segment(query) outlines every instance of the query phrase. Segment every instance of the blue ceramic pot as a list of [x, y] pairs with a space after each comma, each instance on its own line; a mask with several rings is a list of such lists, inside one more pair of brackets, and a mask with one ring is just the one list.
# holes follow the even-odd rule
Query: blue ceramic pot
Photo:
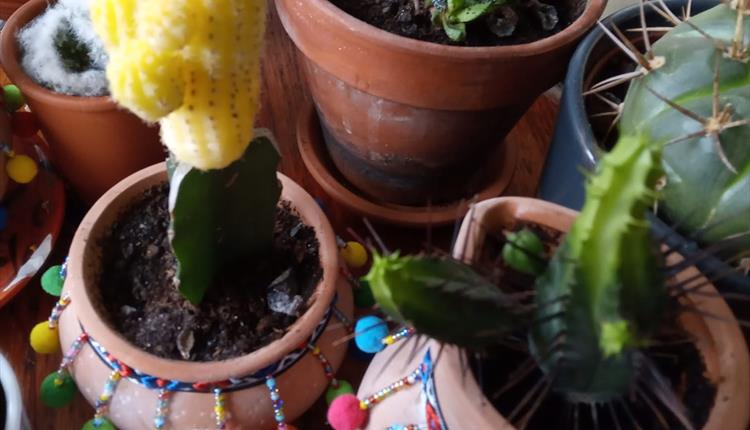
[[[608, 67], [607, 62], [615, 62], [618, 49], [598, 26], [584, 38], [577, 48], [569, 64], [560, 103], [560, 109], [553, 138], [540, 185], [538, 197], [575, 209], [580, 209], [584, 200], [584, 171], [593, 171], [603, 150], [599, 145], [601, 136], [596, 136], [587, 111], [587, 102], [581, 93], [592, 83], [608, 76], [595, 76]], [[698, 244], [675, 231], [669, 224], [655, 216], [651, 216], [653, 228], [657, 237], [689, 259], [695, 259], [697, 267], [710, 278], [718, 278], [715, 284], [725, 291], [750, 293], [750, 278], [733, 271], [729, 265], [717, 258], [703, 255]], [[640, 7], [636, 5], [621, 10], [602, 21], [606, 25], [614, 24], [622, 30], [640, 27]], [[646, 20], [649, 26], [664, 26], [668, 23], [647, 5], [646, 9]], [[693, 0], [692, 5], [693, 15], [718, 4], [717, 0]], [[683, 7], [687, 5], [687, 0], [665, 0], [666, 5], [677, 15], [681, 16]], [[621, 91], [626, 91], [626, 85], [622, 85]]]

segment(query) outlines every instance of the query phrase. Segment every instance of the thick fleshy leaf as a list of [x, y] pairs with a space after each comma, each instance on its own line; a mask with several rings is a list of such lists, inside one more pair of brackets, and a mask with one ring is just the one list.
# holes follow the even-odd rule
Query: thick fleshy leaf
[[280, 185], [276, 175], [276, 169], [280, 158], [270, 135], [256, 132], [256, 137], [249, 146], [242, 158], [223, 169], [203, 171], [180, 164], [171, 169], [169, 205], [172, 217], [171, 244], [178, 262], [178, 275], [180, 290], [187, 299], [196, 304], [201, 301], [207, 289], [215, 279], [217, 273], [229, 266], [249, 261], [255, 256], [269, 252], [272, 246], [273, 232], [276, 210], [280, 193]]

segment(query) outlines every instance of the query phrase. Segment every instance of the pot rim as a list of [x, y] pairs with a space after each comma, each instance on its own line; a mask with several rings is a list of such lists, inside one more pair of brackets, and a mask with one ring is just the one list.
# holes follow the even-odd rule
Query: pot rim
[[51, 2], [44, 0], [30, 0], [21, 6], [9, 17], [0, 34], [0, 63], [10, 80], [21, 89], [28, 99], [37, 100], [44, 103], [57, 105], [65, 109], [88, 112], [93, 111], [105, 111], [122, 109], [108, 96], [97, 96], [93, 97], [68, 95], [55, 92], [35, 82], [25, 71], [19, 60], [20, 53], [18, 48], [17, 35], [19, 29], [25, 26], [43, 12]]
[[[727, 430], [729, 425], [734, 430], [744, 429], [750, 421], [750, 410], [740, 406], [750, 404], [750, 358], [743, 334], [729, 306], [705, 277], [698, 277], [691, 286], [706, 283], [699, 293], [692, 292], [685, 295], [685, 301], [712, 316], [696, 315], [709, 338], [698, 337], [694, 344], [703, 358], [705, 369], [716, 388], [715, 400], [704, 428], [714, 430]], [[530, 221], [568, 232], [579, 212], [550, 202], [532, 198], [500, 197], [474, 204], [464, 220], [453, 251], [453, 257], [465, 261], [473, 260], [476, 251], [481, 249], [486, 232], [502, 221], [489, 223], [486, 218], [501, 212], [507, 218]], [[482, 414], [488, 422], [509, 425], [506, 419], [488, 401], [482, 402]], [[478, 395], [485, 397], [474, 379], [470, 377], [465, 389], [460, 391], [468, 405]], [[692, 265], [677, 276], [687, 279], [696, 277], [701, 273]], [[717, 368], [711, 369], [707, 359], [710, 353], [714, 355]], [[671, 265], [683, 259], [677, 253], [670, 253]], [[686, 324], [684, 328], [689, 332], [696, 324]], [[546, 217], [548, 221], [542, 223], [542, 217]], [[449, 384], [458, 382], [449, 380]], [[558, 227], [568, 225], [563, 229]]]
[[[388, 32], [354, 17], [336, 6], [329, 0], [296, 0], [297, 7], [309, 7], [319, 10], [328, 20], [336, 23], [354, 33], [371, 40], [386, 48], [411, 53], [425, 53], [438, 57], [460, 59], [480, 59], [498, 57], [526, 57], [544, 53], [573, 40], [588, 31], [591, 22], [596, 21], [606, 6], [606, 0], [586, 0], [586, 5], [582, 13], [569, 25], [556, 34], [533, 42], [514, 45], [494, 46], [487, 47], [446, 45], [414, 39]], [[292, 1], [290, 0], [275, 0], [278, 1]]]
[[142, 350], [131, 343], [107, 324], [100, 314], [91, 295], [94, 282], [91, 278], [98, 275], [97, 241], [110, 225], [110, 221], [118, 216], [127, 205], [146, 188], [166, 180], [166, 163], [159, 163], [136, 172], [124, 179], [112, 188], [97, 201], [84, 218], [74, 236], [70, 250], [65, 288], [71, 294], [71, 306], [84, 329], [93, 339], [119, 360], [141, 372], [164, 379], [186, 382], [216, 382], [245, 376], [279, 361], [287, 354], [305, 344], [311, 334], [333, 303], [338, 275], [338, 251], [332, 227], [315, 200], [295, 182], [278, 172], [278, 177], [283, 185], [281, 199], [289, 201], [305, 224], [313, 228], [319, 243], [319, 255], [322, 271], [321, 280], [308, 301], [309, 307], [287, 330], [281, 338], [246, 355], [220, 361], [194, 362], [161, 358]]

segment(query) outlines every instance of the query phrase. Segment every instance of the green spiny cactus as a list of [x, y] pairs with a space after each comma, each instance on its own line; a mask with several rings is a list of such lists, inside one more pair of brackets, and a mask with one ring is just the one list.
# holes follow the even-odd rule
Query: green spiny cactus
[[446, 342], [467, 347], [478, 347], [493, 343], [501, 336], [523, 325], [531, 314], [513, 298], [504, 293], [469, 266], [451, 258], [422, 255], [404, 256], [395, 253], [387, 256], [374, 255], [372, 268], [365, 279], [369, 284], [381, 310], [397, 322], [413, 327], [419, 332]]
[[[704, 243], [714, 243], [731, 236], [750, 232], [750, 119], [750, 1], [735, 0], [717, 6], [692, 18], [664, 35], [646, 55], [656, 67], [632, 82], [624, 102], [620, 130], [622, 134], [633, 135], [641, 131], [647, 132], [653, 143], [667, 145], [663, 155], [665, 182], [660, 208], [672, 222]], [[733, 252], [750, 249], [750, 234], [733, 244]]]
[[[633, 387], [639, 368], [639, 349], [648, 344], [666, 318], [669, 295], [659, 244], [651, 235], [646, 213], [659, 197], [658, 189], [663, 177], [667, 175], [666, 206], [671, 210], [682, 205], [673, 202], [690, 192], [690, 198], [682, 206], [690, 204], [701, 210], [692, 226], [700, 228], [713, 219], [721, 223], [717, 232], [748, 231], [748, 217], [719, 216], [750, 212], [750, 145], [750, 72], [748, 68], [749, 25], [747, 0], [717, 6], [667, 33], [643, 59], [642, 78], [632, 85], [625, 103], [619, 142], [603, 159], [587, 186], [585, 204], [575, 223], [535, 284], [536, 305], [529, 332], [529, 349], [551, 381], [551, 387], [573, 402], [599, 403], [620, 399]], [[474, 333], [478, 327], [496, 327], [507, 333], [529, 322], [507, 314], [507, 307], [501, 305], [478, 324], [468, 296], [454, 292], [473, 290], [467, 284], [450, 291], [425, 286], [441, 284], [460, 276], [463, 282], [476, 282], [482, 291], [491, 291], [491, 286], [453, 265], [429, 272], [429, 283], [424, 281], [425, 274], [415, 274], [406, 257], [380, 258], [368, 279], [376, 298], [386, 312], [403, 323], [408, 323], [439, 340], [470, 347], [482, 346], [471, 336], [461, 338], [457, 333]], [[683, 414], [672, 409], [685, 424]], [[449, 321], [445, 316], [447, 308], [452, 312]], [[393, 272], [395, 277], [376, 274]], [[419, 312], [404, 312], [419, 307]]]

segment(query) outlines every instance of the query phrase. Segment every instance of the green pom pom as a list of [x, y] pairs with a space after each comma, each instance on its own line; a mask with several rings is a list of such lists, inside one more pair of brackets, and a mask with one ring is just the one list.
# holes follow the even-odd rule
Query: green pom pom
[[43, 275], [41, 279], [41, 284], [44, 291], [51, 295], [60, 297], [64, 283], [64, 279], [61, 275], [61, 271], [62, 267], [60, 265], [56, 265], [49, 268]]
[[511, 267], [516, 270], [530, 275], [537, 276], [543, 273], [546, 265], [544, 253], [544, 245], [540, 238], [533, 232], [527, 229], [506, 234], [507, 242], [502, 249], [502, 256], [505, 262]]
[[6, 110], [10, 112], [14, 112], [19, 109], [26, 104], [25, 100], [19, 88], [15, 85], [5, 85], [3, 88], [3, 96], [5, 103]]
[[349, 382], [342, 380], [338, 380], [338, 386], [336, 387], [330, 386], [327, 390], [325, 395], [327, 404], [329, 405], [338, 397], [345, 394], [353, 394], [354, 392], [353, 388]]
[[116, 430], [115, 426], [111, 422], [106, 419], [102, 418], [98, 419], [95, 418], [87, 422], [86, 422], [82, 428], [82, 430]]
[[40, 388], [40, 398], [45, 405], [52, 408], [60, 408], [69, 404], [73, 399], [77, 389], [74, 381], [70, 375], [66, 373], [59, 375], [56, 371], [45, 377]]
[[354, 301], [356, 308], [370, 308], [375, 304], [375, 300], [370, 286], [368, 282], [364, 280], [360, 280], [360, 286], [357, 288], [353, 288]]

